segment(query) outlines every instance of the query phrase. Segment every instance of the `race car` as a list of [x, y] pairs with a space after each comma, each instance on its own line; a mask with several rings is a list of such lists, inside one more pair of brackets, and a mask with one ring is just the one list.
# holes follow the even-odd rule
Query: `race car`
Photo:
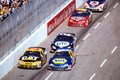
[[108, 4], [108, 0], [88, 0], [85, 4], [85, 8], [89, 9], [93, 11], [103, 11], [107, 8]]
[[47, 61], [47, 56], [45, 48], [41, 47], [31, 47], [27, 49], [20, 58], [18, 62], [18, 68], [28, 68], [32, 69], [35, 68], [33, 69], [38, 68], [38, 69], [41, 68]]
[[64, 71], [68, 70], [71, 70], [74, 65], [75, 65], [76, 61], [76, 54], [74, 50], [75, 49], [59, 49], [55, 51], [53, 57], [50, 58], [48, 65], [48, 70], [66, 70]]
[[55, 52], [54, 51], [60, 48], [75, 48], [77, 43], [76, 42], [76, 37], [74, 33], [69, 33], [65, 32], [63, 33], [59, 33], [55, 38], [51, 44], [51, 52]]
[[68, 26], [73, 27], [87, 27], [92, 20], [92, 12], [90, 10], [82, 8], [79, 8], [75, 10], [69, 18], [68, 21]]

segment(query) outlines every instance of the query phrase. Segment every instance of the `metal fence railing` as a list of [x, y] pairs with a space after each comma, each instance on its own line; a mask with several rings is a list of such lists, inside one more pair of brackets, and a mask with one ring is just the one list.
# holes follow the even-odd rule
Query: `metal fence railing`
[[53, 12], [60, 9], [60, 6], [64, 5], [70, 0], [30, 0], [30, 2], [28, 4], [24, 5], [17, 10], [8, 17], [2, 22], [0, 24], [0, 61], [4, 58], [9, 54], [11, 50], [13, 50], [16, 46], [25, 36], [30, 34], [35, 28], [36, 30], [36, 26], [41, 23], [42, 23], [47, 19], [45, 18], [49, 18]]

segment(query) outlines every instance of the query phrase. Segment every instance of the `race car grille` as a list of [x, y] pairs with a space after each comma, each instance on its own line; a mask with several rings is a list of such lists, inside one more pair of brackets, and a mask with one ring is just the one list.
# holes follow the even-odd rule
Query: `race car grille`
[[54, 70], [63, 70], [67, 69], [67, 67], [63, 67], [55, 66], [54, 67], [50, 67]]
[[24, 62], [35, 62], [35, 60], [24, 60]]
[[36, 68], [37, 66], [36, 65], [32, 65], [32, 63], [25, 63], [25, 64], [20, 66], [23, 68]]

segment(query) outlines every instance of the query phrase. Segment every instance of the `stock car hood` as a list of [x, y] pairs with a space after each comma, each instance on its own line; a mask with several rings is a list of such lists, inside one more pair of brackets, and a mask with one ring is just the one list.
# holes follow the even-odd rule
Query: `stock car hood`
[[71, 17], [70, 20], [81, 21], [83, 21], [87, 19], [86, 17]]
[[72, 64], [72, 60], [71, 62], [72, 59], [69, 57], [54, 57], [50, 59], [49, 64], [59, 65], [68, 64]]
[[99, 5], [104, 3], [104, 1], [89, 1], [86, 3], [88, 3], [90, 7], [95, 7]]
[[41, 58], [37, 56], [22, 56], [21, 55], [20, 60], [25, 61], [34, 61], [41, 60]]
[[70, 42], [66, 41], [57, 41], [54, 43], [56, 47], [57, 46], [58, 46], [62, 48], [63, 47], [69, 46], [70, 44]]

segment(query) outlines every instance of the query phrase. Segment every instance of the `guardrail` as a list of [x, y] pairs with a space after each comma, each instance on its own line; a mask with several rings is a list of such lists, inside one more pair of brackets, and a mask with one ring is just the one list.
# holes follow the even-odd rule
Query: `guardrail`
[[[64, 9], [74, 1], [75, 0], [69, 0], [71, 1], [67, 2], [63, 5], [58, 8], [60, 9], [58, 9], [53, 13], [55, 14], [52, 14], [41, 23], [29, 34], [23, 39], [15, 46], [14, 47], [9, 53], [11, 53], [5, 57], [0, 63], [0, 72], [1, 70], [0, 75], [0, 79], [2, 79], [12, 68], [16, 65], [19, 58], [21, 54], [22, 53], [23, 53], [26, 48], [33, 46], [35, 46], [41, 42], [46, 38], [47, 38], [48, 34], [47, 29], [47, 23], [51, 20]], [[81, 1], [80, 4], [82, 3]]]

